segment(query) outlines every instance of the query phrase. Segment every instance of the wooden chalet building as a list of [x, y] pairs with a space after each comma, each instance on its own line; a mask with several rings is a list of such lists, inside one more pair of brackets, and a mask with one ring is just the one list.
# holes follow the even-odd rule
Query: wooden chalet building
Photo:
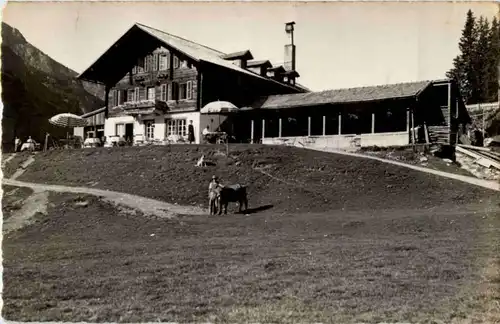
[[[230, 118], [233, 134], [239, 142], [273, 144], [293, 144], [305, 147], [342, 149], [363, 146], [397, 146], [415, 143], [427, 143], [456, 144], [461, 129], [471, 120], [460, 96], [458, 86], [451, 80], [426, 81], [367, 87], [312, 92], [295, 82], [299, 75], [295, 69], [295, 46], [293, 42], [294, 22], [285, 24], [289, 42], [285, 46], [285, 63], [274, 67], [268, 60], [254, 60], [249, 50], [228, 54], [141, 24], [135, 24], [86, 70], [78, 78], [104, 84], [106, 89], [106, 106], [93, 114], [105, 115], [104, 125], [97, 125], [92, 113], [84, 115], [96, 129], [102, 129], [108, 142], [120, 137], [133, 139], [135, 143], [143, 141], [162, 142], [166, 139], [183, 142], [187, 136], [187, 126], [191, 120], [194, 124], [196, 144], [201, 142], [201, 132], [208, 125], [215, 131], [225, 119], [199, 113], [201, 108], [213, 101], [229, 101], [242, 110]], [[86, 130], [76, 129], [74, 133], [85, 137]]]
[[[136, 141], [152, 141], [161, 142], [167, 138], [182, 139], [187, 137], [187, 126], [191, 120], [194, 126], [196, 143], [200, 142], [201, 131], [215, 118], [201, 115], [200, 108], [212, 101], [228, 101], [239, 107], [248, 106], [257, 98], [264, 95], [300, 93], [309, 91], [295, 82], [298, 72], [287, 70], [282, 66], [272, 67], [269, 61], [250, 61], [254, 58], [249, 50], [228, 54], [216, 50], [144, 25], [136, 23], [121, 37], [93, 64], [79, 76], [80, 79], [103, 84], [106, 89], [106, 98], [104, 135], [108, 141], [118, 137], [132, 138]], [[76, 129], [75, 134], [81, 135], [86, 135], [83, 129]], [[85, 118], [91, 118], [88, 113]]]
[[267, 96], [256, 101], [245, 110], [245, 119], [251, 121], [250, 134], [251, 142], [260, 142], [266, 144], [286, 144], [304, 147], [341, 149], [374, 146], [384, 147], [391, 146], [401, 146], [420, 143], [453, 145], [457, 143], [460, 134], [464, 134], [465, 126], [472, 121], [460, 96], [458, 85], [451, 80], [436, 80], [334, 90], [296, 94]]

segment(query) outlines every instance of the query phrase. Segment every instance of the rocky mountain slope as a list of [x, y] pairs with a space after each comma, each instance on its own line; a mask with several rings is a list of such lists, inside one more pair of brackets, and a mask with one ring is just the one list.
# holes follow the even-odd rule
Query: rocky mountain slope
[[2, 100], [4, 104], [2, 126], [3, 131], [2, 140], [2, 150], [8, 150], [11, 146], [16, 135], [23, 140], [29, 135], [39, 142], [43, 141], [45, 132], [49, 132], [55, 137], [65, 136], [67, 130], [54, 127], [48, 123], [48, 118], [58, 113], [69, 112], [79, 114], [97, 109], [104, 104], [104, 89], [97, 85], [75, 79], [78, 73], [57, 62], [28, 42], [18, 30], [2, 22], [2, 43], [1, 47], [2, 57]]

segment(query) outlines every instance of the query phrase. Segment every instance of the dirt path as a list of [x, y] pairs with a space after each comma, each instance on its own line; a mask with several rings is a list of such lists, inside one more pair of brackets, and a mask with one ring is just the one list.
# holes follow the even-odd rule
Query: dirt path
[[28, 225], [32, 222], [33, 217], [38, 213], [47, 214], [48, 195], [48, 191], [36, 191], [25, 200], [21, 208], [22, 209], [17, 210], [14, 214], [3, 222], [3, 234], [7, 234]]
[[416, 166], [396, 161], [386, 159], [364, 154], [346, 152], [333, 149], [317, 149], [311, 148], [314, 150], [342, 155], [355, 157], [374, 160], [381, 162], [399, 166], [407, 168], [426, 173], [437, 175], [442, 177], [449, 178], [493, 190], [500, 191], [500, 182], [488, 180], [480, 179], [473, 177], [467, 176], [446, 172], [436, 170], [424, 167]]
[[206, 211], [198, 207], [186, 206], [181, 206], [160, 201], [129, 194], [118, 192], [82, 187], [77, 187], [57, 185], [53, 185], [30, 183], [9, 179], [3, 179], [3, 184], [7, 185], [30, 188], [36, 191], [47, 191], [71, 193], [84, 194], [88, 194], [101, 197], [116, 204], [141, 211], [146, 215], [152, 215], [165, 218], [171, 218], [177, 215], [202, 215], [206, 214]]
[[16, 156], [16, 153], [11, 153], [13, 154], [10, 154], [8, 158], [4, 159], [2, 159], [2, 167], [3, 167], [9, 162]]
[[[34, 155], [30, 155], [28, 159], [22, 163], [10, 179], [2, 178], [2, 184], [20, 187], [27, 187], [33, 189], [34, 193], [26, 199], [21, 209], [16, 212], [8, 219], [4, 221], [3, 228], [3, 233], [6, 234], [21, 228], [31, 223], [33, 217], [37, 213], [46, 213], [48, 201], [48, 191], [57, 192], [68, 193], [87, 194], [101, 197], [105, 200], [109, 201], [120, 207], [125, 207], [133, 210], [137, 210], [148, 216], [155, 216], [163, 218], [172, 218], [178, 215], [203, 215], [207, 212], [199, 207], [186, 206], [182, 206], [171, 204], [161, 201], [124, 193], [83, 187], [77, 187], [58, 185], [52, 185], [22, 182], [15, 180], [25, 172], [28, 166], [35, 161]], [[16, 155], [14, 154], [4, 161], [5, 164]]]
[[21, 164], [20, 166], [12, 176], [11, 179], [16, 179], [20, 176], [25, 172], [27, 167], [34, 162], [35, 162], [35, 159], [33, 155], [30, 155], [28, 159]]

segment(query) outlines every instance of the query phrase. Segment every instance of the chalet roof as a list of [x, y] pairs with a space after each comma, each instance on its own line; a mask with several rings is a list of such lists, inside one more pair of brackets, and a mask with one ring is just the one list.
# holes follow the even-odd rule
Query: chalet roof
[[289, 71], [285, 71], [283, 74], [286, 76], [296, 77], [300, 77], [299, 73], [297, 71], [293, 70], [287, 70]]
[[241, 51], [228, 54], [222, 56], [222, 58], [226, 60], [241, 59], [251, 60], [253, 59], [253, 55], [251, 54], [250, 50], [243, 50], [245, 51]]
[[100, 113], [101, 113], [105, 112], [106, 108], [107, 107], [103, 107], [98, 109], [97, 109], [93, 111], [86, 113], [80, 116], [80, 117], [85, 118], [91, 117]]
[[284, 72], [285, 70], [283, 66], [281, 65], [277, 66], [276, 66], [268, 68], [269, 71], [278, 71], [276, 70], [282, 71]]
[[206, 62], [244, 74], [283, 86], [290, 89], [295, 89], [301, 91], [305, 91], [298, 87], [293, 87], [259, 75], [251, 71], [242, 68], [223, 58], [226, 54], [222, 52], [175, 35], [170, 34], [160, 30], [137, 23], [136, 23], [86, 70], [77, 77], [80, 79], [96, 82], [114, 84], [125, 75], [138, 57], [146, 55], [160, 46], [172, 47], [196, 62]]
[[247, 67], [253, 67], [264, 66], [264, 65], [268, 66], [272, 66], [271, 62], [268, 60], [258, 60], [256, 61], [251, 61], [247, 62]]
[[257, 108], [272, 109], [285, 108], [304, 107], [328, 104], [351, 103], [373, 101], [377, 101], [389, 99], [398, 99], [415, 97], [428, 86], [433, 82], [431, 81], [414, 82], [384, 85], [331, 90], [296, 94], [280, 95], [274, 95], [259, 99], [252, 107]]

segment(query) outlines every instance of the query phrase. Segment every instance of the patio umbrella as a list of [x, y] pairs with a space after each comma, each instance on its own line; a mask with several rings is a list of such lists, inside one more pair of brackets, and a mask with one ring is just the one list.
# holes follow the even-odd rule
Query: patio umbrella
[[[82, 127], [87, 126], [87, 120], [77, 115], [69, 113], [62, 113], [51, 117], [48, 122], [56, 126], [67, 128]], [[69, 132], [67, 132], [67, 141], [69, 138]]]
[[201, 115], [202, 114], [207, 114], [218, 115], [219, 117], [219, 126], [220, 124], [220, 116], [223, 115], [229, 115], [233, 113], [237, 113], [240, 109], [230, 102], [226, 101], [215, 101], [207, 104], [200, 110]]
[[200, 113], [205, 114], [228, 114], [233, 113], [239, 111], [239, 108], [237, 107], [233, 104], [229, 102], [225, 101], [215, 101], [209, 103], [203, 107], [200, 111]]
[[[214, 114], [219, 115], [219, 126], [220, 124], [220, 116], [223, 115], [228, 115], [233, 113], [237, 113], [240, 109], [230, 102], [226, 101], [217, 101], [211, 102], [205, 105], [200, 111], [201, 114]], [[229, 153], [229, 147], [228, 138], [226, 141], [226, 146], [227, 156]]]
[[69, 113], [63, 113], [54, 116], [49, 119], [50, 123], [57, 126], [70, 128], [77, 127], [82, 127], [87, 126], [87, 120], [77, 115]]

